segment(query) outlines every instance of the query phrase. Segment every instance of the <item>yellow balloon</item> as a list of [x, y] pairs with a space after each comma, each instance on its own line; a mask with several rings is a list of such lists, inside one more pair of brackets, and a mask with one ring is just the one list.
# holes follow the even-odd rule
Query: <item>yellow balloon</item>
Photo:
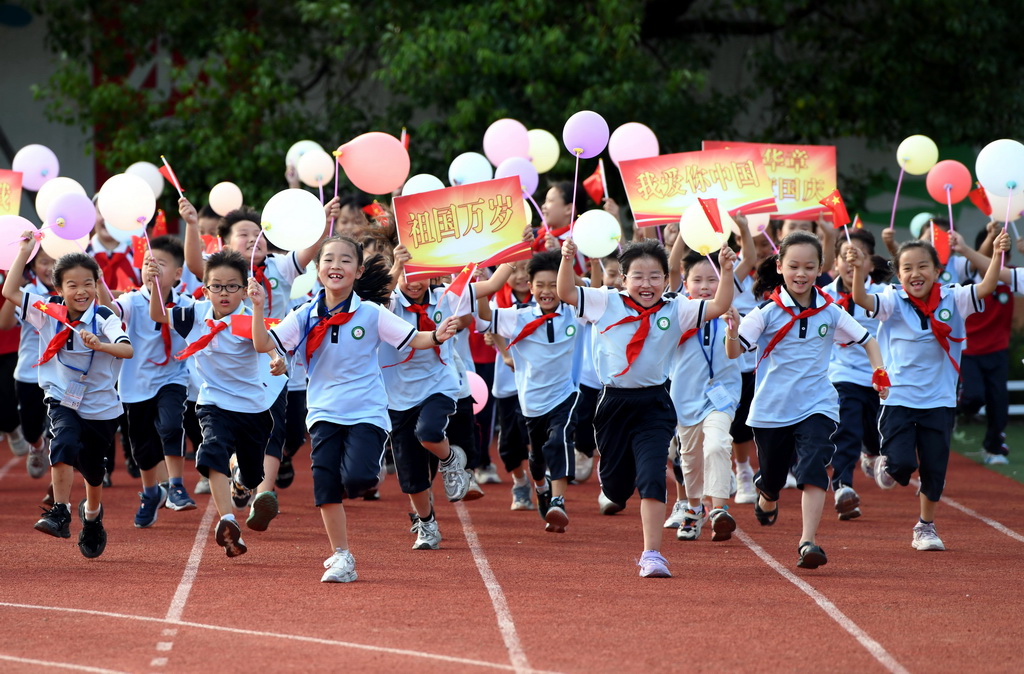
[[928, 173], [938, 160], [938, 149], [933, 140], [926, 136], [918, 134], [906, 138], [898, 147], [896, 155], [898, 164], [908, 173], [912, 175], [922, 175]]
[[533, 211], [531, 206], [529, 202], [523, 199], [524, 208], [526, 215], [527, 225], [532, 225], [533, 221]]
[[529, 149], [529, 158], [539, 175], [548, 172], [555, 166], [559, 156], [560, 146], [558, 141], [553, 134], [545, 130], [539, 129], [532, 129], [528, 131]]
[[732, 221], [726, 212], [722, 220], [724, 232], [720, 233], [714, 230], [703, 208], [700, 203], [694, 203], [686, 209], [680, 219], [679, 232], [687, 246], [691, 249], [705, 256], [719, 250], [728, 238], [728, 232], [725, 228], [730, 226]]

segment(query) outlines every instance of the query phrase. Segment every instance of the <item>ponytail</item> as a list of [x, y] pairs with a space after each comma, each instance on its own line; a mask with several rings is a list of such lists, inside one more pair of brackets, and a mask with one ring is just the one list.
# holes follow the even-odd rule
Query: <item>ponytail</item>
[[389, 302], [391, 294], [390, 284], [392, 280], [382, 255], [376, 254], [364, 263], [364, 269], [362, 275], [354, 281], [353, 291], [364, 301], [385, 305]]
[[760, 301], [784, 283], [783, 277], [778, 271], [778, 267], [779, 255], [772, 255], [761, 262], [756, 271], [755, 280], [752, 291], [755, 298]]
[[887, 283], [891, 278], [893, 274], [893, 270], [889, 261], [878, 255], [872, 255], [871, 258], [874, 266], [868, 276], [874, 284], [879, 284]]

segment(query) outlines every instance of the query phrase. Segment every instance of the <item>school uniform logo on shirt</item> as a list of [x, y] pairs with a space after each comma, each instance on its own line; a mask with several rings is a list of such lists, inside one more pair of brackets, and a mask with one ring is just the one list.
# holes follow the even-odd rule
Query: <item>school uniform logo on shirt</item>
[[996, 294], [997, 301], [1001, 304], [1006, 304], [1009, 300], [1009, 295], [1001, 292]]
[[940, 280], [945, 283], [951, 282], [952, 278], [951, 272], [945, 271], [940, 275]]
[[442, 319], [442, 314], [439, 310], [434, 313], [434, 317], [433, 318], [434, 322], [439, 324], [440, 323]]
[[936, 315], [938, 319], [944, 322], [948, 322], [952, 316], [952, 312], [948, 309], [944, 308], [938, 311]]
[[670, 327], [671, 323], [670, 319], [667, 317], [661, 317], [656, 321], [657, 326], [662, 330], [666, 330]]
[[569, 337], [573, 336], [576, 332], [576, 326], [572, 325], [571, 325], [566, 328], [565, 333]]
[[817, 331], [819, 337], [823, 338], [827, 336], [829, 328], [828, 324], [821, 324]]
[[351, 330], [351, 335], [354, 339], [359, 340], [365, 336], [365, 332], [364, 328], [360, 326], [356, 326]]
[[271, 290], [276, 290], [279, 286], [279, 280], [275, 277], [269, 277], [268, 282]]

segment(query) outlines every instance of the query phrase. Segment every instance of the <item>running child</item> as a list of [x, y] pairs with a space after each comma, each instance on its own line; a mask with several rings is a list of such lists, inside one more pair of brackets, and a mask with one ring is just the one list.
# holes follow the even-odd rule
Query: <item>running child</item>
[[83, 526], [78, 541], [80, 551], [86, 558], [96, 558], [104, 552], [107, 537], [103, 524], [102, 494], [106, 463], [105, 454], [113, 442], [118, 420], [123, 410], [115, 385], [122, 360], [133, 357], [132, 345], [113, 312], [97, 303], [100, 270], [95, 260], [83, 252], [62, 256], [53, 267], [53, 284], [60, 298], [21, 292], [19, 285], [28, 259], [35, 247], [34, 231], [26, 231], [18, 252], [3, 286], [3, 297], [18, 306], [18, 318], [39, 329], [40, 345], [47, 344], [38, 357], [39, 378], [47, 405], [51, 436], [50, 451], [51, 476], [55, 502], [35, 524], [35, 529], [56, 537], [69, 538], [71, 490], [76, 467], [86, 481], [86, 498], [79, 504], [78, 513]]
[[861, 265], [862, 252], [856, 247], [848, 248], [847, 259], [854, 268], [852, 300], [880, 320], [879, 339], [892, 372], [890, 395], [883, 400], [879, 423], [881, 457], [875, 467], [875, 478], [880, 487], [891, 490], [897, 483], [907, 486], [913, 473], [918, 470], [920, 478], [920, 517], [913, 530], [912, 547], [920, 551], [944, 550], [945, 546], [936, 531], [934, 523], [936, 507], [944, 488], [955, 415], [959, 363], [965, 337], [965, 319], [983, 308], [983, 299], [993, 292], [999, 280], [1001, 262], [999, 252], [1009, 250], [1009, 236], [1003, 231], [994, 241], [994, 254], [981, 282], [965, 286], [954, 284], [944, 286], [939, 283], [942, 267], [935, 249], [924, 240], [908, 241], [900, 245], [895, 258], [896, 275], [903, 287], [890, 286], [878, 294], [868, 295]]
[[802, 530], [798, 548], [798, 567], [812, 569], [828, 563], [825, 551], [817, 544], [816, 535], [830, 478], [826, 469], [836, 451], [831, 439], [839, 421], [838, 396], [827, 375], [833, 342], [859, 344], [864, 348], [877, 375], [875, 382], [885, 396], [881, 352], [872, 336], [814, 284], [822, 270], [822, 243], [814, 235], [799, 231], [789, 234], [780, 245], [778, 258], [769, 258], [760, 266], [754, 292], [756, 297], [771, 289], [769, 300], [744, 317], [740, 325], [727, 330], [727, 351], [730, 358], [737, 358], [745, 351], [759, 350], [755, 389], [747, 422], [753, 429], [758, 453], [759, 470], [753, 482], [759, 493], [754, 509], [757, 520], [764, 526], [775, 524], [778, 514], [777, 502], [791, 466], [802, 495]]
[[624, 290], [576, 287], [573, 263], [578, 249], [569, 238], [563, 244], [557, 284], [559, 299], [576, 308], [577, 316], [594, 325], [594, 357], [603, 388], [595, 417], [595, 431], [601, 456], [599, 472], [603, 495], [621, 510], [634, 491], [639, 491], [644, 550], [638, 564], [641, 577], [671, 577], [665, 558], [660, 553], [666, 496], [665, 470], [669, 444], [678, 421], [666, 385], [671, 358], [684, 332], [727, 312], [732, 298], [732, 272], [735, 254], [725, 246], [719, 254], [723, 279], [713, 300], [702, 300], [664, 295], [669, 277], [668, 257], [663, 247], [653, 239], [628, 244], [619, 257], [624, 277]]

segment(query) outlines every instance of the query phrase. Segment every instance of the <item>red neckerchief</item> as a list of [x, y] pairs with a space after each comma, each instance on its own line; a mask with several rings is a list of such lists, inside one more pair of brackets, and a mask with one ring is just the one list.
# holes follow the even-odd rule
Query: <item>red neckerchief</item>
[[[436, 329], [437, 325], [429, 316], [430, 304], [418, 304], [410, 302], [407, 309], [417, 315], [417, 329], [421, 331], [428, 331], [432, 332]], [[391, 367], [403, 364], [412, 359], [415, 354], [415, 350], [410, 349], [410, 353], [403, 361], [383, 367]], [[433, 349], [442, 365], [447, 365], [441, 357], [439, 346], [434, 346]]]
[[950, 337], [952, 330], [951, 326], [935, 318], [934, 314], [937, 309], [941, 299], [941, 287], [937, 283], [932, 286], [927, 302], [916, 298], [907, 293], [907, 298], [918, 311], [929, 320], [931, 329], [933, 334], [959, 375], [960, 371], [959, 365], [950, 353], [950, 341], [957, 342], [963, 342], [967, 338], [958, 338]]
[[93, 255], [101, 269], [102, 274], [104, 278], [117, 282], [117, 271], [120, 270], [128, 279], [135, 279], [135, 271], [128, 257], [127, 252], [109, 253], [105, 251], [100, 251]]
[[318, 322], [309, 333], [306, 344], [306, 362], [309, 363], [315, 351], [321, 344], [329, 327], [343, 325], [350, 321], [355, 312], [340, 312], [333, 315], [321, 317]]
[[695, 327], [688, 330], [683, 333], [678, 343], [678, 346], [682, 346], [685, 342], [699, 332], [699, 327]]
[[639, 326], [627, 345], [626, 350], [627, 367], [615, 376], [621, 376], [629, 371], [633, 363], [639, 355], [650, 329], [650, 317], [658, 311], [666, 304], [664, 300], [660, 299], [652, 307], [645, 309], [627, 295], [622, 295], [622, 301], [629, 308], [637, 311], [638, 315], [626, 317], [610, 325], [600, 333], [603, 334], [612, 328], [627, 323], [640, 322]]
[[47, 346], [36, 365], [41, 365], [52, 359], [63, 347], [73, 332], [73, 328], [82, 324], [82, 321], [71, 321], [69, 326], [56, 333]]
[[218, 333], [229, 327], [229, 323], [207, 319], [205, 323], [211, 330], [209, 334], [204, 335], [194, 342], [188, 345], [174, 357], [178, 360], [183, 360], [206, 347]]
[[510, 348], [520, 341], [533, 333], [548, 320], [559, 316], [561, 315], [556, 312], [545, 314], [527, 323], [519, 334], [509, 343], [507, 348]]
[[528, 290], [525, 298], [521, 303], [514, 297], [511, 286], [506, 284], [494, 294], [495, 302], [499, 308], [510, 308], [515, 304], [524, 304], [530, 302], [532, 298], [532, 293]]
[[843, 292], [843, 282], [841, 278], [837, 280], [836, 289], [839, 295], [839, 299], [835, 300], [835, 304], [840, 307], [849, 312], [852, 300], [852, 293]]
[[773, 302], [790, 316], [790, 320], [773, 336], [758, 361], [757, 367], [784, 337], [798, 320], [810, 317], [824, 310], [833, 302], [832, 298], [815, 285], [814, 290], [823, 300], [823, 304], [816, 307], [804, 309], [799, 314], [795, 314], [792, 309], [783, 303], [780, 293], [781, 287], [777, 287], [770, 295], [768, 300]]
[[268, 316], [272, 314], [272, 293], [269, 281], [268, 280], [265, 275], [266, 262], [261, 265], [254, 268], [253, 275], [257, 281], [264, 288], [267, 304], [266, 312]]
[[[169, 362], [171, 355], [171, 343], [170, 324], [169, 323], [162, 323], [160, 328], [164, 351], [165, 359], [161, 362], [157, 362], [151, 359], [147, 359], [147, 362], [157, 366], [164, 366]], [[177, 305], [172, 301], [165, 304], [166, 308], [170, 310]]]

